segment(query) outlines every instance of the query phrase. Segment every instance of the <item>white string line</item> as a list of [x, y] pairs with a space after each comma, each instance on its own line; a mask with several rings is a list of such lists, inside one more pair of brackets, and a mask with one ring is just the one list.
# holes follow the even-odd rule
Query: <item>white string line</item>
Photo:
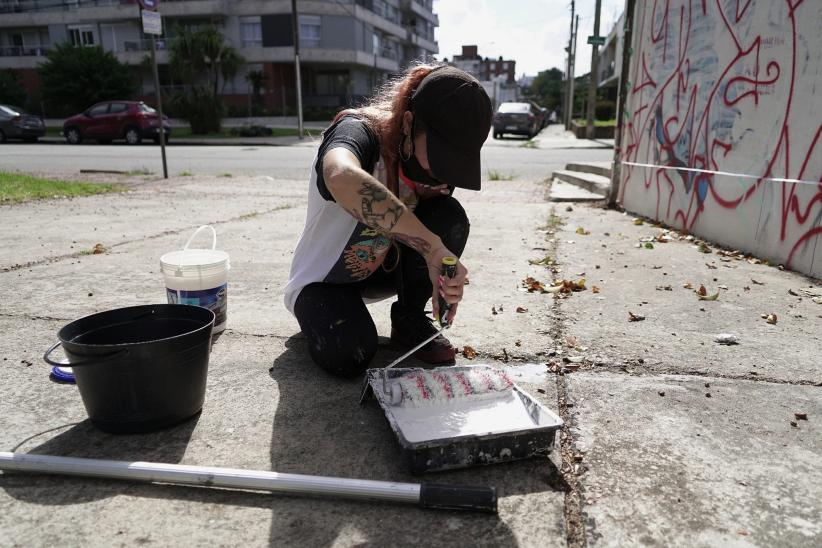
[[817, 186], [822, 184], [820, 181], [814, 181], [773, 177], [763, 177], [747, 174], [710, 170], [695, 168], [668, 166], [664, 166], [653, 164], [648, 164], [625, 161], [621, 161], [621, 164], [631, 166], [691, 172], [732, 177], [758, 180], [781, 183], [805, 184], [810, 185]]

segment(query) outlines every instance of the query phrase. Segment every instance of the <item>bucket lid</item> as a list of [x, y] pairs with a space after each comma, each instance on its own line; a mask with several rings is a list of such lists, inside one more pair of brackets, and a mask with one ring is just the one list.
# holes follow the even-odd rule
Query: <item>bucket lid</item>
[[54, 380], [58, 382], [71, 384], [75, 383], [75, 377], [73, 371], [71, 367], [65, 367], [53, 366], [51, 370], [50, 377]]
[[225, 252], [217, 250], [205, 249], [186, 249], [171, 252], [164, 254], [160, 259], [162, 267], [171, 270], [184, 270], [206, 268], [228, 268], [229, 264], [229, 255]]

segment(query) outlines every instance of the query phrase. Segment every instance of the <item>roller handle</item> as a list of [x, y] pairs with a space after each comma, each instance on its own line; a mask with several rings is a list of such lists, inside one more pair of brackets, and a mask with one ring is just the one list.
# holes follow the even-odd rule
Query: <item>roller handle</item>
[[[458, 261], [456, 257], [444, 257], [442, 260], [441, 271], [441, 275], [452, 279], [456, 274], [457, 264]], [[438, 296], [439, 312], [439, 316], [438, 320], [441, 326], [444, 327], [449, 325], [447, 316], [452, 306], [441, 296]]]
[[441, 484], [432, 484], [422, 483], [420, 487], [419, 503], [421, 508], [432, 509], [444, 509], [497, 513], [497, 496], [495, 487], [485, 486], [465, 486]]

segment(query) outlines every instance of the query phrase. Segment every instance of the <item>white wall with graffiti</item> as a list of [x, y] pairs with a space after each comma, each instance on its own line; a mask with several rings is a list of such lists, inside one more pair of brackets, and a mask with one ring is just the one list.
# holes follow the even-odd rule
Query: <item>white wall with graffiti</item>
[[620, 157], [622, 164], [619, 199], [625, 208], [719, 243], [763, 257], [797, 271], [822, 278], [822, 0], [637, 0]]

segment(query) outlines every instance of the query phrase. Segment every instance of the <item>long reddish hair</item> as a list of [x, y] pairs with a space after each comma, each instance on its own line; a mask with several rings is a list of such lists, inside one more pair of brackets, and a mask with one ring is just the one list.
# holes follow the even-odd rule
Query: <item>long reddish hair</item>
[[355, 109], [347, 109], [340, 112], [336, 115], [333, 121], [335, 123], [344, 116], [352, 114], [361, 117], [369, 127], [376, 135], [380, 144], [380, 153], [386, 164], [389, 187], [396, 194], [398, 186], [398, 154], [402, 133], [402, 126], [403, 114], [407, 111], [411, 97], [423, 79], [433, 70], [442, 65], [434, 64], [414, 63], [404, 73], [383, 85], [365, 106]]

